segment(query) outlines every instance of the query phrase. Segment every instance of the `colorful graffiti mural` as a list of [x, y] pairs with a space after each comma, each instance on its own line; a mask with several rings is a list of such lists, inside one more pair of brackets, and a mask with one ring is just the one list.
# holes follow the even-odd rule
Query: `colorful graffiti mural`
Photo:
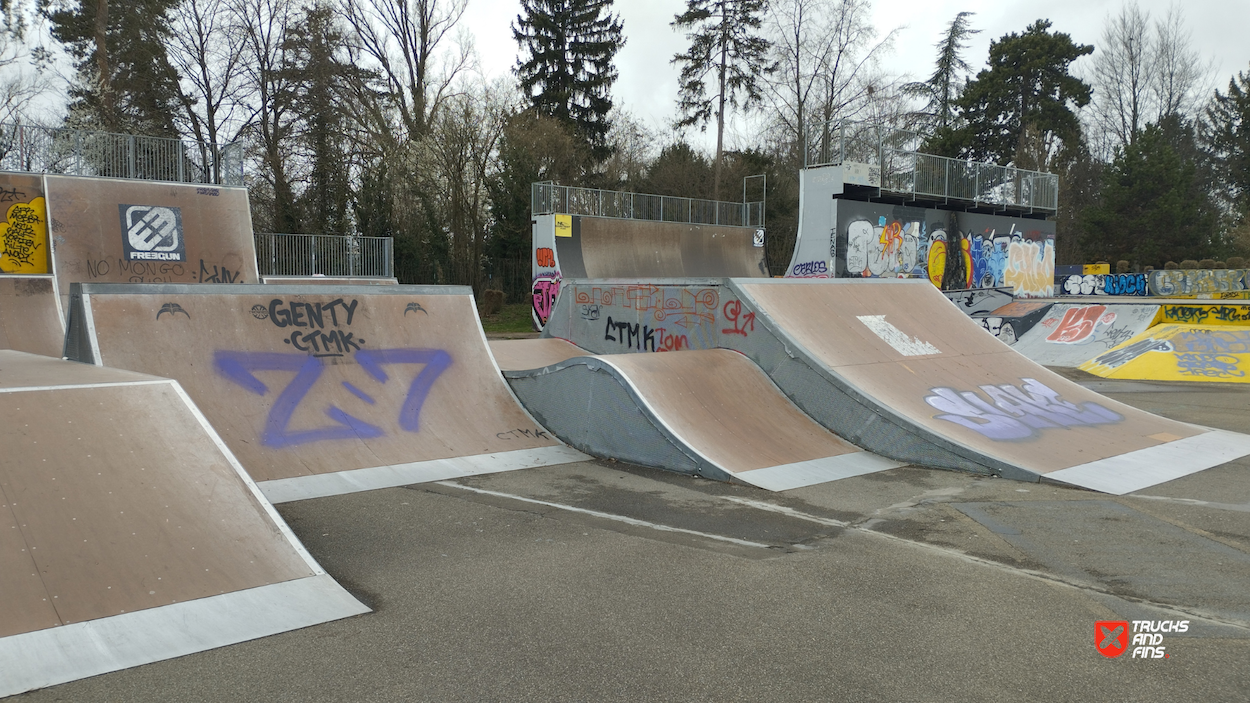
[[[1048, 221], [917, 208], [836, 199], [834, 239], [827, 248], [835, 255], [833, 275], [840, 277], [926, 278], [939, 287], [969, 289], [1011, 287], [1016, 297], [1048, 297], [1054, 294], [1054, 223]], [[813, 272], [805, 262], [819, 260], [825, 247], [801, 237], [788, 277], [809, 277]]]
[[1148, 276], [1148, 287], [1151, 294], [1157, 296], [1190, 296], [1240, 292], [1247, 290], [1247, 278], [1250, 278], [1250, 271], [1242, 269], [1217, 269], [1213, 270], [1198, 269], [1194, 270], [1158, 270], [1150, 272]]

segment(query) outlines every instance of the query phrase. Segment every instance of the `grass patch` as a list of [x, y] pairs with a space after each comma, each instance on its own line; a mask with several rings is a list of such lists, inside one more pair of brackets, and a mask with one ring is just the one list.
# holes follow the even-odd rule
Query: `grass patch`
[[520, 303], [516, 304], [505, 304], [498, 315], [482, 315], [482, 324], [486, 333], [522, 333], [534, 331], [531, 313], [531, 305], [527, 303]]

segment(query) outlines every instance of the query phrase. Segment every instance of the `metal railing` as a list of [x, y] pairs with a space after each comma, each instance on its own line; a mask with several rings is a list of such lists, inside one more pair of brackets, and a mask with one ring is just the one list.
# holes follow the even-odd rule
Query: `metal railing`
[[239, 186], [243, 185], [243, 145], [240, 141], [221, 146], [194, 141], [32, 125], [0, 123], [0, 170], [85, 176], [91, 176]]
[[256, 233], [254, 239], [259, 273], [263, 276], [311, 276], [394, 277], [393, 240], [388, 237], [368, 237], [348, 235], [324, 235]]
[[881, 190], [943, 200], [961, 200], [976, 204], [1055, 212], [1058, 199], [1058, 177], [1054, 174], [920, 153], [921, 138], [917, 133], [875, 125], [844, 123], [817, 125], [808, 132], [805, 147], [805, 168], [854, 162], [879, 167]]
[[531, 210], [534, 215], [557, 213], [611, 218], [649, 220], [680, 223], [762, 227], [765, 223], [764, 201], [748, 202], [730, 202], [563, 186], [548, 182], [532, 183]]

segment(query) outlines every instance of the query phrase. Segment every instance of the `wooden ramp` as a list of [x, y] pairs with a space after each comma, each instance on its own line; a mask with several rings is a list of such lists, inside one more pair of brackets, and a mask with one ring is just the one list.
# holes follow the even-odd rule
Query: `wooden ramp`
[[68, 349], [72, 359], [177, 378], [269, 498], [277, 502], [582, 460], [586, 458], [545, 433], [517, 402], [501, 378], [487, 348], [470, 289], [462, 287], [369, 286], [81, 285], [74, 287]]
[[512, 386], [531, 413], [560, 438], [589, 454], [721, 480], [741, 482], [779, 491], [897, 467], [902, 464], [858, 449], [812, 421], [790, 402], [755, 364], [741, 354], [726, 350], [688, 351], [646, 355], [636, 354], [590, 356], [562, 339], [492, 341], [491, 347]]
[[6, 457], [0, 464], [0, 630], [0, 697], [294, 629], [369, 611], [330, 579], [307, 553], [175, 381], [132, 372], [79, 364], [11, 351], [0, 351], [0, 430]]

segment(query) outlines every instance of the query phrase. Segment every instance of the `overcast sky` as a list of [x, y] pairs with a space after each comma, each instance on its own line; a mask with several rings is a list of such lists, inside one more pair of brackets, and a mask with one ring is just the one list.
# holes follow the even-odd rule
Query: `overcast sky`
[[[963, 56], [976, 71], [985, 66], [989, 42], [1011, 32], [1022, 32], [1033, 20], [1044, 18], [1052, 20], [1052, 31], [1066, 32], [1077, 42], [1097, 45], [1105, 18], [1120, 11], [1121, 0], [1049, 0], [1042, 2], [1019, 0], [929, 0], [874, 0], [873, 22], [881, 36], [898, 27], [893, 49], [882, 64], [888, 72], [922, 78], [931, 73], [935, 53], [934, 45], [951, 19], [961, 10], [978, 13], [971, 20], [973, 28], [981, 30]], [[686, 49], [685, 38], [669, 27], [674, 15], [686, 6], [684, 0], [616, 0], [615, 6], [622, 19], [627, 45], [616, 57], [620, 76], [613, 90], [614, 100], [650, 127], [659, 129], [673, 120], [677, 88], [677, 69], [669, 63], [674, 55]], [[1215, 63], [1215, 84], [1224, 91], [1232, 74], [1250, 69], [1250, 0], [1188, 0], [1181, 4], [1196, 49]], [[517, 46], [511, 35], [510, 24], [520, 12], [520, 0], [470, 0], [464, 22], [474, 36], [484, 72], [489, 76], [506, 75], [516, 63]], [[1154, 17], [1166, 14], [1170, 0], [1141, 0], [1138, 5]]]

